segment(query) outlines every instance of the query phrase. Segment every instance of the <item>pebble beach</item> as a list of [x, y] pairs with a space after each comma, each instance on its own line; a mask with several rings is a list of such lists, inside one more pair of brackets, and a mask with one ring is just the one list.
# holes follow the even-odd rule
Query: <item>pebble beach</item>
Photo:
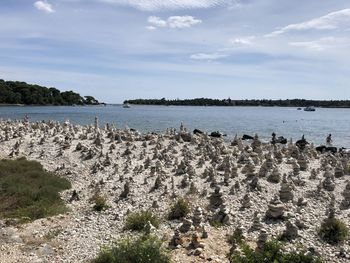
[[[45, 169], [69, 180], [73, 187], [60, 194], [69, 209], [67, 213], [22, 224], [16, 224], [13, 219], [0, 219], [0, 262], [15, 263], [89, 262], [98, 254], [101, 248], [124, 236], [137, 234], [123, 229], [127, 214], [138, 211], [149, 210], [160, 218], [161, 222], [158, 229], [148, 226], [150, 232], [159, 237], [170, 252], [173, 262], [217, 262], [228, 263], [227, 255], [231, 248], [225, 237], [239, 230], [252, 247], [258, 247], [267, 240], [283, 236], [287, 238], [285, 249], [289, 252], [301, 247], [307, 252], [321, 257], [327, 262], [350, 262], [350, 246], [348, 240], [334, 246], [324, 242], [318, 235], [318, 230], [324, 219], [335, 216], [350, 227], [350, 174], [349, 165], [350, 155], [343, 153], [318, 152], [312, 143], [299, 148], [292, 140], [285, 144], [276, 144], [260, 141], [258, 133], [253, 140], [244, 141], [238, 136], [232, 138], [212, 137], [205, 133], [194, 134], [181, 124], [178, 129], [168, 129], [162, 133], [149, 132], [143, 133], [127, 128], [118, 128], [113, 125], [100, 126], [97, 118], [93, 124], [84, 126], [50, 121], [35, 122], [21, 121], [0, 121], [0, 155], [2, 159], [15, 159], [21, 157], [40, 162]], [[167, 216], [171, 206], [180, 197], [189, 201], [191, 213], [182, 220], [169, 220]], [[97, 193], [106, 198], [107, 208], [100, 212], [94, 211], [91, 198]]]

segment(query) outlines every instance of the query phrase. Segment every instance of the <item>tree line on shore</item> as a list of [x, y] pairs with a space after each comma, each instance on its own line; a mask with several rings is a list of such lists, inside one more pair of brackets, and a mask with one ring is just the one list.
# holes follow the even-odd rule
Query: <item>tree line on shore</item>
[[162, 105], [185, 106], [269, 106], [292, 107], [307, 107], [309, 106], [331, 108], [332, 107], [346, 108], [350, 108], [350, 100], [317, 100], [295, 99], [278, 100], [260, 99], [256, 99], [234, 100], [229, 98], [227, 99], [214, 99], [206, 98], [184, 99], [180, 99], [168, 100], [164, 98], [160, 99], [141, 99], [125, 100], [123, 104], [149, 105]]
[[98, 105], [100, 104], [98, 100], [91, 96], [85, 96], [83, 97], [79, 94], [72, 91], [66, 91], [62, 92], [57, 89], [52, 87], [48, 88], [43, 86], [28, 84], [26, 82], [14, 81], [7, 81], [0, 79], [0, 104], [14, 104], [37, 105]]

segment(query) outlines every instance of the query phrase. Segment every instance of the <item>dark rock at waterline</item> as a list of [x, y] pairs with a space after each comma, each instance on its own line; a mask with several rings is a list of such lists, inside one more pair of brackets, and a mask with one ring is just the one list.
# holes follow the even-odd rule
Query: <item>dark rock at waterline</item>
[[276, 143], [285, 144], [287, 144], [287, 139], [282, 136], [280, 136], [276, 139]]
[[338, 152], [338, 151], [337, 147], [329, 147], [322, 145], [320, 146], [319, 146], [315, 148], [316, 150], [317, 151], [321, 153], [328, 152], [332, 153], [334, 154]]
[[204, 134], [204, 132], [198, 129], [194, 129], [193, 134]]
[[303, 150], [306, 146], [307, 145], [310, 143], [305, 140], [307, 139], [301, 139], [300, 141], [299, 139], [296, 143], [296, 145], [299, 149]]
[[219, 132], [211, 132], [210, 136], [215, 138], [219, 138], [223, 135]]
[[280, 136], [277, 138], [273, 136], [271, 142], [271, 144], [277, 144], [275, 143], [283, 144], [287, 144], [288, 140], [287, 142], [287, 139], [282, 136]]
[[242, 138], [242, 140], [252, 140], [255, 138], [251, 136], [250, 135], [244, 134]]
[[219, 138], [223, 136], [223, 134], [218, 131], [214, 131], [216, 132], [211, 132], [210, 136], [215, 138]]

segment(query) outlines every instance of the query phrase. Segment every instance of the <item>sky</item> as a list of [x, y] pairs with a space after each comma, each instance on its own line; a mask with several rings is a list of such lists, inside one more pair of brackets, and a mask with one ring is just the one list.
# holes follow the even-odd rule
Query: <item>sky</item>
[[0, 79], [24, 81], [65, 90], [72, 90], [84, 95], [91, 95], [106, 103], [120, 103], [126, 99], [141, 98], [158, 98], [179, 99], [200, 97], [242, 99], [285, 99], [289, 98], [322, 99], [350, 99], [350, 0], [116, 0], [0, 0]]

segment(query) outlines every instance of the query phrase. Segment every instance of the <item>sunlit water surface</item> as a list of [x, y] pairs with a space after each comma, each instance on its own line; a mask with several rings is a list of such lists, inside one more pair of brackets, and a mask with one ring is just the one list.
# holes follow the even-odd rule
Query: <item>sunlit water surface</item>
[[210, 132], [217, 130], [227, 134], [229, 140], [236, 134], [246, 134], [253, 135], [257, 132], [264, 141], [270, 139], [272, 131], [287, 138], [300, 139], [304, 133], [306, 139], [317, 144], [324, 144], [326, 136], [331, 132], [334, 145], [339, 146], [350, 147], [350, 109], [325, 109], [319, 108], [314, 112], [299, 111], [295, 108], [267, 107], [202, 107], [180, 106], [132, 106], [126, 109], [118, 105], [115, 106], [72, 107], [58, 106], [48, 106], [0, 107], [0, 119], [21, 119], [27, 114], [31, 121], [54, 120], [62, 122], [67, 120], [75, 124], [92, 124], [96, 115], [99, 119], [100, 124], [112, 123], [121, 128], [127, 126], [142, 131], [151, 131], [160, 132], [169, 127], [179, 128], [181, 121], [191, 130], [195, 128]]

